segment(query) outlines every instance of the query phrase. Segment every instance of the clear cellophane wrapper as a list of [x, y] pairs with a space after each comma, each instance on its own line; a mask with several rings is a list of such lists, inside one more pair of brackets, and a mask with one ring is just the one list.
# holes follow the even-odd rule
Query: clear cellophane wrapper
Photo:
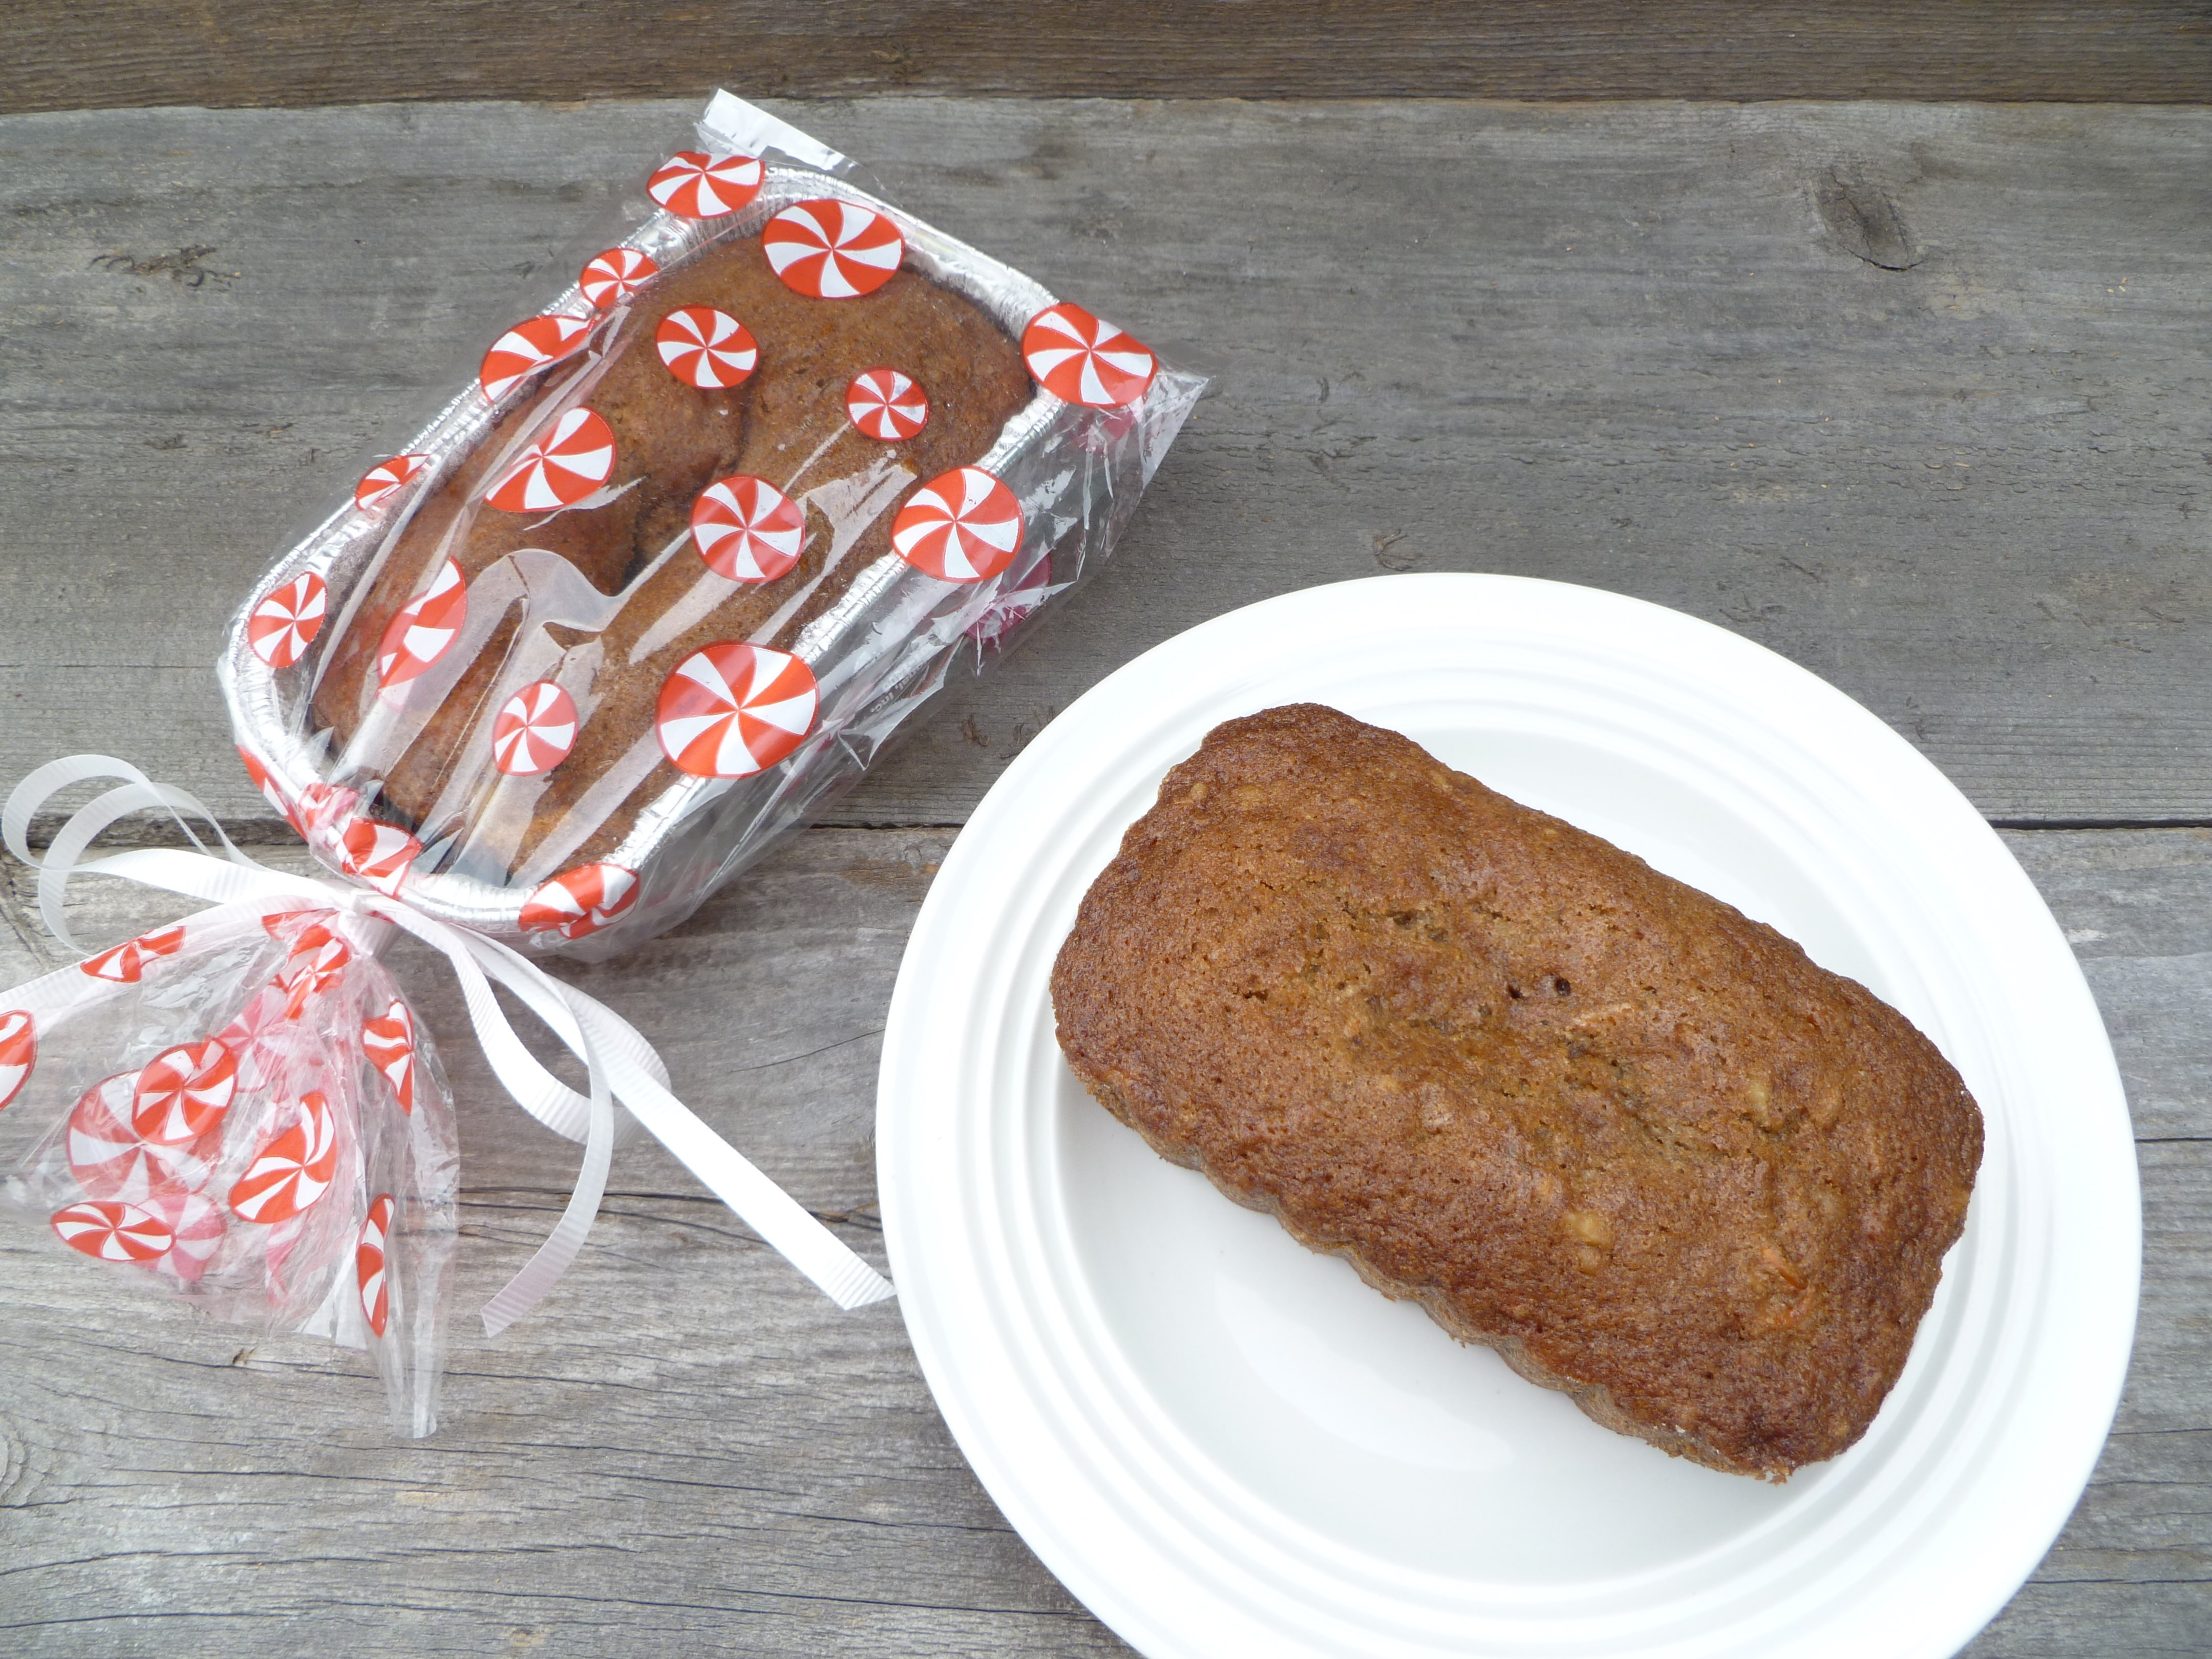
[[[725, 94], [700, 127], [701, 149], [672, 157], [600, 234], [578, 280], [494, 344], [480, 375], [282, 562], [239, 613], [221, 669], [243, 757], [266, 794], [331, 869], [524, 951], [605, 957], [663, 931], [849, 786], [958, 665], [981, 669], [1109, 555], [1206, 380], [1167, 365], [1128, 335], [852, 182], [848, 161]], [[920, 277], [984, 313], [1025, 369], [1019, 400], [965, 452], [923, 471], [913, 458], [972, 393], [962, 374], [907, 374], [896, 340], [848, 384], [798, 386], [775, 379], [793, 343], [765, 321], [665, 298], [702, 259], [756, 259], [812, 304], [828, 337], [883, 300], [870, 284]], [[662, 398], [720, 398], [735, 422], [775, 422], [777, 443], [752, 473], [717, 479], [680, 523], [603, 586], [564, 551], [644, 483], [592, 401], [654, 351]], [[340, 641], [377, 635], [379, 658], [343, 720], [329, 718]], [[647, 718], [608, 690], [625, 672], [662, 687]], [[731, 606], [749, 604], [750, 627], [702, 641]], [[413, 596], [386, 621], [394, 581]]]
[[[579, 241], [579, 279], [492, 344], [480, 373], [279, 563], [238, 614], [218, 669], [248, 772], [329, 870], [428, 919], [529, 952], [607, 956], [666, 929], [855, 780], [957, 665], [983, 669], [1109, 554], [1206, 380], [1164, 363], [1130, 336], [853, 183], [849, 161], [725, 94], [686, 150], [657, 168], [614, 223]], [[393, 926], [345, 907], [305, 911], [273, 903], [205, 913], [0, 997], [0, 1104], [10, 1146], [31, 1140], [6, 1188], [65, 1247], [226, 1318], [365, 1347], [386, 1381], [398, 1433], [434, 1428], [457, 1183], [451, 1097], [424, 1031], [375, 955]], [[774, 422], [750, 472], [714, 477], [614, 581], [599, 581], [572, 556], [631, 495], [666, 486], [592, 405], [626, 376], [678, 416]], [[991, 375], [934, 338], [919, 374], [896, 333], [866, 336], [881, 353], [822, 383], [793, 384], [797, 335], [834, 347], [881, 289], [997, 362], [994, 402], [963, 406]], [[760, 331], [714, 303], [676, 305], [669, 293], [714, 259], [753, 261]], [[341, 728], [317, 711], [348, 643], [368, 672]], [[810, 319], [791, 336], [766, 325], [777, 310]], [[608, 685], [629, 674], [629, 725]], [[733, 604], [752, 624], [717, 633]], [[659, 694], [637, 719], [637, 685]]]
[[374, 951], [386, 925], [325, 909], [270, 909], [208, 914], [116, 946], [65, 972], [69, 983], [31, 1006], [0, 1009], [0, 1092], [11, 1146], [29, 1142], [4, 1184], [9, 1198], [45, 1222], [55, 1241], [150, 1289], [166, 1288], [216, 1316], [270, 1333], [308, 1331], [366, 1351], [385, 1382], [395, 1433], [419, 1437], [436, 1426], [447, 1283], [454, 1237], [457, 1162], [452, 1097], [430, 1043]]

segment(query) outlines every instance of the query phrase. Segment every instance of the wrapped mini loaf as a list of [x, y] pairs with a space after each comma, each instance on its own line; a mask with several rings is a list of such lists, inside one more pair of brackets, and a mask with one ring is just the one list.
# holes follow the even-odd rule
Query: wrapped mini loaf
[[709, 148], [674, 156], [647, 184], [657, 211], [585, 264], [574, 288], [493, 343], [477, 378], [404, 453], [372, 466], [348, 504], [283, 562], [241, 612], [222, 670], [248, 769], [326, 862], [440, 917], [533, 948], [607, 952], [667, 927], [858, 775], [964, 650], [980, 662], [1107, 554], [1204, 381], [1168, 368], [1133, 337], [848, 182], [833, 155], [790, 143], [819, 166], [738, 147], [788, 130], [724, 97], [701, 131]]

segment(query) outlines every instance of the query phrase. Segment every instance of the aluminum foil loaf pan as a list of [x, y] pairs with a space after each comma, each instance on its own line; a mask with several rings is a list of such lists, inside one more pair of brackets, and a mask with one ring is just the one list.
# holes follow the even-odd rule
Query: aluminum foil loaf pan
[[[854, 183], [844, 157], [725, 94], [699, 128], [702, 148], [665, 161], [571, 287], [493, 343], [478, 376], [279, 562], [236, 616], [219, 669], [243, 758], [265, 794], [331, 869], [524, 950], [605, 956], [662, 931], [854, 781], [959, 660], [988, 666], [1021, 628], [1108, 556], [1206, 380], [1164, 363], [1133, 337]], [[760, 313], [708, 291], [722, 276]]]

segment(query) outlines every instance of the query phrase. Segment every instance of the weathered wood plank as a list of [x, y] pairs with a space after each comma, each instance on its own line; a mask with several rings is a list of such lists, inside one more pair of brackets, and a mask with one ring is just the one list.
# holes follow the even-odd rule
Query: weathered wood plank
[[1718, 0], [1624, 8], [1598, 0], [1497, 0], [1434, 5], [1417, 0], [1290, 0], [1257, 10], [1230, 10], [1197, 0], [1122, 0], [1106, 21], [1097, 9], [1027, 0], [996, 4], [863, 0], [831, 8], [755, 0], [672, 13], [640, 0], [552, 9], [484, 1], [392, 0], [370, 9], [329, 0], [204, 0], [182, 6], [116, 0], [102, 8], [35, 7], [24, 10], [0, 59], [0, 108], [15, 111], [161, 104], [299, 106], [386, 100], [606, 98], [698, 94], [722, 73], [780, 96], [833, 96], [891, 91], [1032, 96], [1337, 98], [1419, 94], [1529, 99], [1846, 98], [2190, 101], [2212, 95], [2212, 20], [2187, 0], [2113, 0], [2091, 7], [2023, 8], [1997, 0], [1863, 0], [1850, 7]]
[[[1, 1649], [39, 1654], [224, 1656], [250, 1646], [285, 1652], [692, 1655], [704, 1649], [773, 1655], [1125, 1652], [1031, 1559], [970, 1477], [930, 1403], [893, 1308], [838, 1316], [732, 1224], [650, 1144], [623, 1153], [594, 1241], [545, 1312], [486, 1342], [465, 1316], [522, 1259], [559, 1207], [574, 1152], [517, 1121], [469, 1049], [453, 1001], [428, 971], [413, 979], [461, 1092], [466, 1225], [444, 1431], [424, 1445], [391, 1443], [366, 1367], [305, 1339], [262, 1340], [136, 1298], [118, 1279], [47, 1248], [21, 1216], [0, 1208]], [[2212, 834], [2021, 833], [2008, 837], [2075, 940], [2111, 1025], [2137, 1116], [2147, 1206], [2146, 1287], [2136, 1353], [2115, 1433], [2075, 1518], [2033, 1581], [1970, 1651], [1978, 1659], [2202, 1652], [2212, 1633]], [[660, 1043], [688, 1099], [813, 1207], [841, 1214], [865, 1250], [874, 1188], [869, 1138], [876, 1041], [905, 933], [947, 835], [823, 830], [805, 836], [630, 962], [588, 971], [588, 983]], [[117, 939], [175, 911], [121, 889], [89, 893], [79, 913], [87, 938]], [[46, 966], [16, 871], [0, 930], [0, 980]], [[0, 1164], [23, 1131], [0, 1114]]]
[[[2212, 259], [2212, 110], [1879, 106], [1047, 104], [910, 99], [793, 108], [918, 209], [1162, 343], [1194, 341], [1223, 368], [1221, 396], [1200, 406], [1115, 565], [991, 679], [954, 686], [906, 749], [838, 810], [848, 823], [955, 823], [1049, 714], [1135, 653], [1208, 616], [1288, 589], [1402, 568], [1511, 570], [1624, 589], [1729, 624], [1831, 678], [1909, 735], [1993, 816], [2029, 822], [2212, 821], [2212, 578], [2203, 456], [2212, 450], [2212, 340], [2202, 325]], [[558, 288], [602, 214], [687, 127], [690, 106], [617, 104], [577, 109], [447, 104], [319, 112], [74, 113], [0, 120], [0, 776], [81, 744], [157, 762], [240, 821], [266, 815], [231, 761], [202, 666], [266, 560], [459, 379], [500, 325]]]

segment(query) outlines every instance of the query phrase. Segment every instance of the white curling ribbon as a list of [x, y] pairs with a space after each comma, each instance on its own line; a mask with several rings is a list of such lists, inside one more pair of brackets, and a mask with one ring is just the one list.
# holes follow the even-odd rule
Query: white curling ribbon
[[[69, 948], [80, 951], [62, 912], [67, 883], [72, 873], [108, 874], [209, 901], [219, 908], [190, 919], [188, 925], [267, 913], [305, 901], [399, 927], [446, 957], [459, 981], [478, 1042], [496, 1077], [523, 1109], [558, 1133], [584, 1144], [584, 1161], [566, 1210], [537, 1252], [482, 1310], [487, 1334], [495, 1334], [542, 1298], [568, 1269], [586, 1237], [604, 1193], [617, 1132], [617, 1100], [743, 1220], [845, 1310], [889, 1298], [895, 1288], [674, 1097], [659, 1056], [629, 1024], [594, 999], [556, 980], [504, 944], [419, 912], [404, 900], [316, 876], [283, 873], [259, 864], [231, 842], [204, 804], [112, 757], [81, 754], [52, 762], [27, 775], [0, 809], [0, 841], [25, 864], [39, 870], [38, 905], [47, 928]], [[527, 1052], [491, 990], [495, 980], [520, 999], [586, 1067], [590, 1093], [581, 1096], [552, 1076]], [[78, 861], [89, 844], [117, 819], [149, 808], [170, 811], [198, 851], [143, 848]], [[58, 1012], [99, 1000], [109, 990], [72, 966], [9, 990], [0, 1000], [33, 1013]], [[39, 806], [64, 787], [97, 778], [125, 780], [70, 817], [40, 861], [29, 852], [26, 831]], [[213, 827], [223, 855], [212, 854], [180, 815], [189, 811]]]

